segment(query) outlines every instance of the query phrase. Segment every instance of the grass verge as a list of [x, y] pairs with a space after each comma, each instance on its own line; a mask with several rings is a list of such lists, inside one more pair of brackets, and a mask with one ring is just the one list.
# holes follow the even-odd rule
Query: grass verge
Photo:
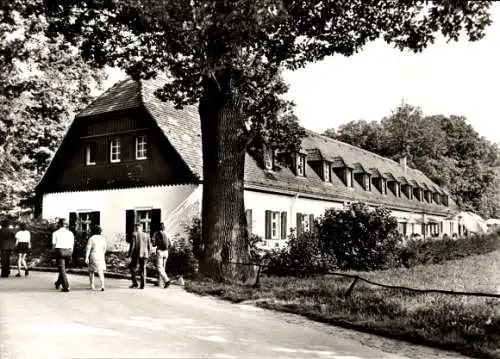
[[[500, 358], [500, 299], [444, 295], [440, 294], [419, 294], [371, 286], [363, 283], [358, 283], [350, 296], [344, 295], [352, 281], [346, 278], [327, 276], [320, 276], [311, 278], [261, 277], [261, 287], [255, 290], [251, 285], [235, 284], [219, 284], [208, 281], [190, 281], [185, 283], [188, 291], [204, 295], [212, 295], [234, 302], [252, 300], [260, 307], [299, 314], [315, 320], [365, 331], [412, 342], [457, 351], [463, 354], [481, 358]], [[500, 284], [497, 271], [500, 260], [500, 251], [483, 255], [475, 256], [438, 265], [417, 266], [409, 270], [401, 269], [360, 273], [365, 277], [382, 283], [420, 288], [494, 292]]]

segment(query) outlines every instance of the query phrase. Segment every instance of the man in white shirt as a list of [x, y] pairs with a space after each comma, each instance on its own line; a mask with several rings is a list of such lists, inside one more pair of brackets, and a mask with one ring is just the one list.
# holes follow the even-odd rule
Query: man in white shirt
[[59, 228], [53, 233], [52, 238], [52, 243], [55, 253], [55, 255], [59, 271], [58, 280], [54, 283], [57, 290], [62, 284], [62, 292], [69, 292], [69, 285], [67, 276], [66, 272], [66, 268], [72, 256], [74, 245], [74, 235], [68, 228], [68, 222], [64, 219], [59, 219], [58, 226]]

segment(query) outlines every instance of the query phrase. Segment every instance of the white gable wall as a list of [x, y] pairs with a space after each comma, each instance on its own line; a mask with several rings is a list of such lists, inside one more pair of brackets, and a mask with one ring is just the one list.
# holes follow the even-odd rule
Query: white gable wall
[[173, 213], [188, 202], [192, 194], [196, 194], [197, 185], [179, 185], [177, 186], [164, 186], [107, 190], [52, 193], [43, 195], [42, 214], [43, 219], [69, 218], [69, 212], [81, 212], [100, 211], [100, 224], [104, 235], [108, 240], [108, 245], [111, 250], [128, 248], [125, 240], [126, 210], [160, 208], [162, 221], [166, 223], [177, 223], [170, 218]]

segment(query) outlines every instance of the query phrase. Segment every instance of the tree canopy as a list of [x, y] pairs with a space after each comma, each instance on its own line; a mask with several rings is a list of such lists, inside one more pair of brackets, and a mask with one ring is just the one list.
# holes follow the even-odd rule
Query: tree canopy
[[[278, 95], [283, 88], [279, 83], [280, 68], [296, 69], [334, 54], [349, 56], [359, 51], [369, 42], [381, 37], [398, 48], [421, 52], [440, 32], [446, 39], [457, 40], [463, 32], [472, 41], [481, 39], [487, 26], [491, 23], [489, 13], [490, 1], [427, 1], [323, 0], [167, 0], [13, 0], [4, 4], [4, 21], [11, 21], [12, 14], [17, 12], [46, 19], [49, 24], [47, 35], [51, 38], [62, 36], [78, 49], [82, 57], [97, 68], [106, 65], [119, 66], [135, 78], [149, 78], [165, 72], [170, 80], [156, 93], [161, 99], [174, 101], [178, 105], [199, 103], [202, 136], [203, 174], [202, 224], [204, 251], [199, 271], [219, 281], [236, 275], [240, 280], [246, 276], [241, 268], [223, 266], [229, 261], [247, 261], [249, 257], [249, 243], [244, 212], [243, 185], [245, 154], [252, 135], [248, 128], [266, 129], [283, 107]], [[293, 121], [283, 121], [290, 131], [296, 128]], [[271, 139], [263, 133], [264, 142]]]
[[453, 198], [462, 208], [475, 211], [486, 217], [496, 217], [500, 215], [500, 200], [498, 166], [500, 159], [497, 146], [479, 135], [467, 121], [465, 117], [452, 115], [448, 117], [442, 115], [424, 116], [420, 108], [405, 104], [394, 110], [392, 114], [379, 122], [353, 121], [340, 126], [337, 132], [327, 131], [325, 135], [396, 160], [407, 155], [409, 165], [420, 170], [439, 185], [449, 189]]
[[13, 209], [32, 197], [34, 187], [48, 165], [73, 114], [92, 100], [91, 90], [99, 86], [104, 76], [104, 72], [95, 70], [83, 61], [66, 42], [59, 39], [49, 40], [44, 34], [47, 24], [39, 21], [34, 17], [23, 17], [15, 14], [9, 22], [2, 22], [0, 27], [0, 91], [0, 172], [2, 178], [0, 186], [0, 211]]

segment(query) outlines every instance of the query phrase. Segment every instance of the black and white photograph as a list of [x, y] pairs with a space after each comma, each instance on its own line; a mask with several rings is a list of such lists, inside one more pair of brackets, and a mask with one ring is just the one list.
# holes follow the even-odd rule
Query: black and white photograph
[[425, 359], [500, 358], [500, 111], [498, 103], [500, 76], [500, 1], [430, 0], [0, 0], [0, 359], [217, 358]]

